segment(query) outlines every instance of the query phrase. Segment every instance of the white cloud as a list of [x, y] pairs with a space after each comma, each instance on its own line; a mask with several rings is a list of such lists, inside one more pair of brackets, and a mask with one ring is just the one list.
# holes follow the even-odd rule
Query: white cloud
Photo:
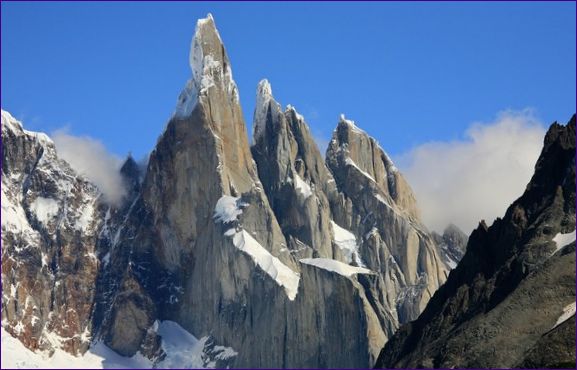
[[51, 135], [55, 144], [59, 157], [67, 161], [76, 172], [84, 176], [96, 185], [103, 194], [105, 201], [112, 203], [117, 203], [121, 201], [126, 192], [123, 181], [119, 170], [122, 164], [122, 160], [118, 157], [108, 152], [102, 143], [95, 139], [85, 136], [80, 137], [69, 134], [67, 129], [59, 129]]
[[425, 224], [433, 230], [442, 231], [451, 221], [468, 234], [476, 227], [482, 218], [490, 225], [496, 217], [502, 217], [508, 206], [522, 194], [534, 171], [534, 166], [542, 148], [545, 131], [544, 127], [532, 114], [530, 109], [521, 111], [507, 111], [499, 113], [494, 122], [473, 124], [466, 132], [465, 139], [451, 142], [433, 142], [424, 144], [414, 148], [399, 158], [398, 163], [416, 194]]

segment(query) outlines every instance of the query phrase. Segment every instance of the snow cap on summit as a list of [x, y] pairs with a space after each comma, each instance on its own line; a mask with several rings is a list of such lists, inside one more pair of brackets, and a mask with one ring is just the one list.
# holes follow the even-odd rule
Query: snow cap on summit
[[176, 117], [183, 118], [190, 115], [198, 103], [199, 97], [207, 95], [210, 88], [216, 88], [226, 93], [231, 101], [238, 103], [239, 99], [237, 86], [233, 79], [230, 63], [223, 44], [212, 15], [209, 13], [206, 18], [201, 19], [197, 21], [194, 35], [191, 42], [189, 57], [189, 63], [192, 73], [192, 77], [186, 84], [178, 99], [175, 114]]

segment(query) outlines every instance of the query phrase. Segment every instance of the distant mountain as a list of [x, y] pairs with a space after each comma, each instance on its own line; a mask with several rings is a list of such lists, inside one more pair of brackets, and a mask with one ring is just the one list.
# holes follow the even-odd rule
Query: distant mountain
[[[54, 353], [51, 365], [68, 354], [84, 354], [88, 364], [96, 357], [103, 366], [176, 367], [372, 367], [382, 347], [402, 323], [416, 319], [436, 290], [443, 284], [458, 255], [446, 256], [461, 249], [461, 236], [438, 243], [421, 222], [412, 189], [377, 142], [344, 116], [339, 120], [324, 160], [304, 119], [291, 105], [283, 110], [275, 100], [268, 80], [258, 84], [254, 121], [254, 146], [250, 147], [230, 62], [211, 15], [198, 21], [190, 52], [191, 77], [178, 98], [177, 107], [151, 154], [146, 170], [141, 168], [129, 157], [120, 170], [128, 192], [120, 204], [109, 205], [96, 187], [59, 158], [53, 144], [47, 135], [25, 131], [14, 118], [2, 110], [2, 328], [30, 349]], [[6, 340], [7, 345], [17, 349], [17, 342]], [[30, 355], [29, 367], [39, 359]]]
[[497, 219], [489, 228], [484, 222], [470, 235], [465, 255], [455, 270], [451, 272], [447, 281], [435, 294], [417, 320], [403, 326], [399, 330], [385, 346], [375, 366], [386, 368], [396, 367], [481, 368], [537, 367], [575, 367], [575, 150], [575, 115], [565, 127], [554, 122], [547, 132], [542, 152], [535, 167], [535, 172], [523, 195], [509, 207], [504, 217]]
[[460, 261], [465, 253], [468, 240], [468, 236], [455, 225], [451, 224], [444, 229], [442, 236], [435, 232], [432, 232], [432, 236], [439, 248], [442, 255], [447, 263], [452, 269], [456, 267], [458, 262]]

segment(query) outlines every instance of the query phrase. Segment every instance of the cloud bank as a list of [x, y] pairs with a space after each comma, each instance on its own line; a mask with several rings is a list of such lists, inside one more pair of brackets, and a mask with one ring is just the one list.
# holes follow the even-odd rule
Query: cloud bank
[[424, 223], [433, 230], [442, 231], [451, 221], [468, 234], [476, 227], [482, 218], [490, 225], [496, 217], [502, 217], [508, 206], [522, 194], [533, 173], [535, 164], [541, 151], [545, 132], [544, 126], [532, 115], [530, 109], [522, 111], [507, 111], [499, 113], [493, 122], [472, 124], [466, 132], [463, 140], [448, 142], [431, 142], [416, 147], [398, 158], [398, 164], [415, 192], [420, 206]]
[[122, 160], [118, 157], [108, 152], [102, 143], [95, 139], [85, 136], [80, 137], [69, 134], [67, 129], [60, 129], [53, 132], [51, 136], [55, 144], [57, 152], [60, 158], [64, 159], [78, 173], [84, 176], [97, 186], [102, 193], [105, 201], [115, 204], [119, 203], [126, 194], [124, 183], [119, 170], [122, 164]]

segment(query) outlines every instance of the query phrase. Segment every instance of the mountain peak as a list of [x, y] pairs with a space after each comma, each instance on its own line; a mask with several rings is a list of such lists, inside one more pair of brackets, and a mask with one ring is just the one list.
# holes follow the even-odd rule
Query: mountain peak
[[266, 78], [261, 80], [258, 84], [257, 89], [257, 98], [266, 99], [266, 98], [271, 99], [273, 98], [272, 90], [270, 82], [269, 82]]
[[212, 15], [209, 13], [206, 18], [200, 19], [197, 22], [194, 36], [191, 42], [191, 47], [189, 57], [189, 62], [194, 78], [198, 80], [205, 74], [205, 58], [211, 56], [214, 61], [219, 62], [219, 59], [227, 56], [220, 52], [221, 56], [217, 55], [220, 51], [218, 46], [222, 46], [222, 41], [217, 29]]
[[200, 97], [208, 95], [210, 88], [216, 88], [224, 92], [228, 95], [228, 99], [238, 103], [238, 90], [236, 84], [233, 79], [229, 61], [221, 38], [211, 14], [209, 13], [206, 18], [201, 19], [197, 21], [195, 32], [191, 42], [189, 57], [189, 63], [192, 73], [192, 77], [187, 83], [180, 95], [178, 101], [175, 116], [182, 118], [189, 116], [196, 105]]
[[253, 136], [254, 142], [264, 134], [267, 121], [267, 116], [271, 106], [274, 106], [276, 112], [280, 112], [280, 106], [274, 99], [270, 82], [266, 79], [262, 79], [257, 86], [255, 111], [253, 121]]
[[346, 128], [347, 131], [353, 131], [357, 133], [366, 133], [362, 130], [357, 126], [356, 127], [355, 121], [346, 118], [344, 113], [340, 113], [339, 120], [337, 128], [342, 127]]

